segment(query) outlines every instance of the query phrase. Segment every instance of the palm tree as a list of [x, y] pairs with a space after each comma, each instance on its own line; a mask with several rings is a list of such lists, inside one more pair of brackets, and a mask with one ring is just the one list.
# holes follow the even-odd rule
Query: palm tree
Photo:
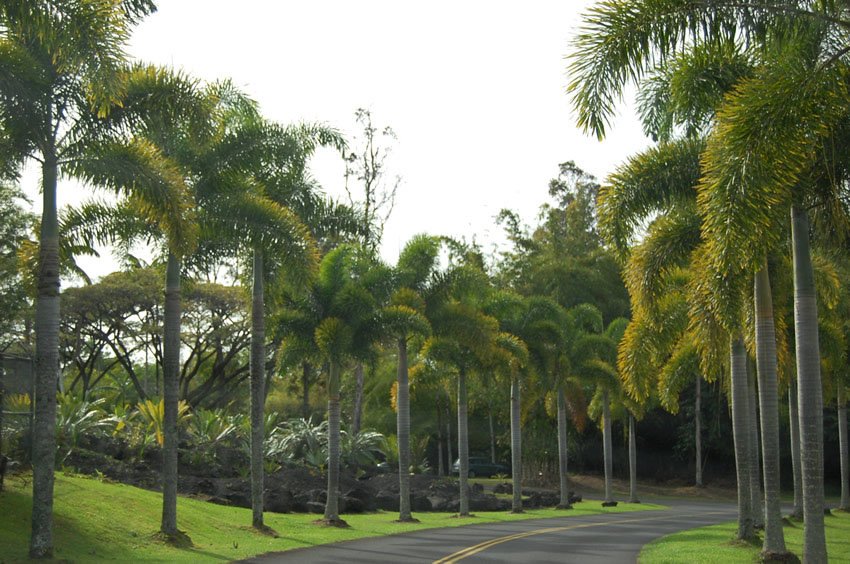
[[468, 478], [469, 464], [468, 441], [468, 401], [467, 378], [489, 362], [499, 332], [498, 321], [483, 312], [478, 301], [487, 291], [489, 284], [486, 274], [473, 264], [466, 264], [452, 268], [446, 284], [441, 285], [440, 291], [444, 299], [431, 301], [425, 315], [431, 322], [433, 333], [423, 347], [425, 357], [450, 368], [457, 373], [458, 447], [460, 499], [459, 515], [465, 517], [470, 516]]
[[321, 359], [328, 363], [328, 463], [327, 467], [328, 485], [327, 498], [323, 522], [332, 526], [348, 526], [339, 516], [340, 428], [340, 378], [343, 367], [351, 360], [366, 360], [370, 348], [379, 339], [381, 327], [380, 312], [375, 294], [380, 294], [379, 290], [389, 287], [390, 270], [348, 245], [343, 245], [333, 250], [322, 259], [317, 278], [306, 293], [291, 296], [278, 322], [287, 339], [297, 342], [311, 337]]
[[408, 361], [408, 344], [413, 336], [427, 336], [430, 332], [430, 325], [425, 315], [428, 285], [434, 278], [440, 246], [439, 238], [421, 235], [413, 238], [406, 244], [399, 257], [395, 270], [397, 288], [390, 299], [390, 304], [383, 309], [382, 315], [387, 332], [394, 338], [398, 354], [397, 385], [397, 427], [399, 467], [399, 522], [415, 521], [411, 515], [410, 494], [410, 403]]
[[[3, 152], [16, 164], [30, 157], [41, 163], [43, 202], [39, 252], [39, 276], [35, 326], [37, 351], [36, 364], [38, 401], [35, 410], [33, 461], [34, 465], [31, 555], [38, 558], [52, 555], [52, 498], [53, 494], [55, 393], [58, 375], [59, 237], [56, 200], [59, 172], [120, 191], [134, 192], [153, 209], [179, 192], [181, 184], [159, 154], [149, 144], [129, 142], [125, 139], [103, 139], [100, 133], [108, 126], [105, 118], [126, 93], [124, 46], [133, 24], [156, 8], [150, 0], [128, 0], [121, 2], [94, 0], [83, 2], [6, 2], [0, 9], [1, 68], [4, 76], [0, 90], [0, 124], [3, 130]], [[136, 182], [133, 173], [141, 173], [151, 182]]]
[[[752, 74], [752, 62], [730, 42], [701, 46], [672, 58], [669, 64], [645, 81], [649, 86], [643, 93], [641, 109], [648, 133], [666, 139], [678, 119], [684, 119], [687, 130], [694, 135], [706, 129], [722, 96], [738, 81]], [[761, 305], [762, 328], [756, 331], [755, 348], [772, 355], [772, 360], [767, 360], [762, 353], [759, 378], [766, 377], [759, 388], [765, 402], [760, 411], [762, 415], [762, 443], [765, 454], [765, 481], [768, 498], [767, 529], [764, 548], [766, 553], [785, 553], [778, 494], [778, 416], [776, 356], [776, 335], [773, 324], [773, 304], [769, 297], [770, 288], [768, 283], [755, 285], [754, 302]], [[615, 191], [603, 189], [607, 210], [614, 213], [604, 213], [615, 241], [622, 243], [624, 233], [635, 216], [635, 204], [640, 202], [640, 197], [631, 202]], [[760, 494], [758, 482], [758, 464], [750, 464], [753, 485], [751, 489], [757, 521], [761, 522], [762, 504], [756, 501]], [[645, 279], [645, 274], [638, 269], [638, 278], [633, 277], [631, 287]], [[635, 165], [625, 174], [619, 173], [619, 179], [629, 179], [628, 172], [635, 178]], [[700, 92], [696, 103], [691, 100], [691, 92]], [[658, 188], [648, 188], [649, 195], [658, 194]], [[694, 242], [700, 239], [697, 234], [691, 237]], [[752, 431], [757, 432], [757, 426], [751, 426]], [[631, 261], [630, 266], [634, 269], [635, 261]], [[768, 300], [762, 295], [767, 290]], [[755, 403], [750, 410], [755, 414]], [[762, 273], [756, 273], [757, 281]], [[642, 203], [646, 207], [646, 196]]]
[[[830, 135], [845, 118], [849, 99], [843, 82], [848, 56], [843, 41], [834, 41], [849, 24], [843, 4], [798, 2], [776, 3], [722, 1], [707, 3], [653, 0], [607, 3], [589, 14], [571, 69], [577, 74], [570, 87], [580, 111], [579, 124], [602, 136], [617, 96], [632, 77], [638, 77], [684, 42], [708, 43], [720, 37], [738, 37], [760, 46], [763, 56], [758, 73], [727, 99], [720, 113], [705, 156], [705, 176], [701, 189], [701, 207], [707, 211], [705, 232], [717, 265], [726, 271], [756, 265], [780, 237], [784, 210], [791, 209], [795, 280], [795, 314], [805, 518], [804, 559], [811, 561], [827, 560], [823, 521], [822, 399], [817, 332], [817, 309], [811, 269], [807, 201], [819, 199], [810, 179], [820, 177], [823, 185], [839, 187], [840, 180], [816, 166], [822, 155], [829, 155]], [[742, 248], [755, 250], [752, 256], [739, 256]]]

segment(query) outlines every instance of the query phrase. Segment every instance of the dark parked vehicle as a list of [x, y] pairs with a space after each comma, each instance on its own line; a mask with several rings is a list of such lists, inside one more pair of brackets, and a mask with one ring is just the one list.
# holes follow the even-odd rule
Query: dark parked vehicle
[[[510, 475], [510, 470], [506, 465], [498, 463], [493, 463], [483, 457], [469, 457], [469, 467], [468, 478], [481, 477], [491, 477], [498, 474]], [[459, 459], [457, 459], [452, 466], [452, 475], [459, 475]]]

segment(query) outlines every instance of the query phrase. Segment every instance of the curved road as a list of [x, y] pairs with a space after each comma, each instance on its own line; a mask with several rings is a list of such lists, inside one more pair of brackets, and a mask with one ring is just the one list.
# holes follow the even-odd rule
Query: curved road
[[464, 564], [489, 563], [572, 563], [593, 564], [634, 563], [643, 545], [658, 537], [683, 530], [736, 519], [735, 504], [672, 500], [657, 501], [668, 506], [667, 510], [577, 517], [553, 518], [425, 530], [419, 532], [365, 539], [265, 555], [244, 561], [263, 564], [280, 563], [317, 564], [322, 563], [423, 563], [446, 564], [460, 562]]

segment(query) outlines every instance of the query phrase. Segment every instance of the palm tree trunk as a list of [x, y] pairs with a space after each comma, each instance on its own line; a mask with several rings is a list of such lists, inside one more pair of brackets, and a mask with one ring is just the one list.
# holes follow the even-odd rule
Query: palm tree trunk
[[611, 424], [610, 403], [608, 391], [606, 389], [603, 393], [603, 447], [604, 469], [604, 474], [605, 496], [604, 503], [613, 503], [612, 486], [612, 447]]
[[796, 205], [791, 208], [792, 224], [792, 241], [794, 273], [794, 305], [799, 421], [800, 427], [804, 514], [804, 539], [803, 560], [807, 562], [827, 562], [824, 523], [823, 451], [823, 406], [816, 296], [809, 243], [809, 224], [806, 211]]
[[263, 528], [263, 503], [264, 481], [263, 455], [264, 429], [264, 404], [265, 332], [264, 316], [263, 255], [261, 250], [255, 248], [253, 259], [253, 274], [251, 324], [250, 380], [251, 452], [251, 479], [252, 527]]
[[340, 463], [340, 366], [339, 361], [331, 360], [329, 368], [328, 387], [328, 463], [327, 474], [328, 478], [327, 495], [324, 520], [328, 522], [339, 522], [338, 498]]
[[694, 419], [695, 425], [695, 484], [698, 488], [703, 486], [702, 462], [702, 455], [701, 424], [702, 420], [701, 413], [701, 384], [702, 378], [700, 374], [696, 375], [695, 394]]
[[302, 363], [302, 407], [301, 405], [302, 417], [306, 420], [310, 415], [310, 401], [309, 397], [310, 375], [313, 367], [306, 361]]
[[521, 410], [520, 386], [518, 374], [513, 374], [511, 382], [511, 461], [513, 497], [512, 498], [512, 513], [520, 513], [523, 511], [522, 506], [522, 472], [520, 412]]
[[567, 438], [566, 405], [563, 388], [560, 384], [557, 390], [557, 409], [558, 431], [559, 469], [559, 479], [560, 499], [559, 508], [564, 509], [568, 509], [572, 507], [569, 500], [568, 481], [568, 461]]
[[841, 479], [841, 495], [839, 509], [846, 511], [850, 511], [850, 452], [848, 452], [848, 435], [847, 412], [845, 392], [845, 387], [843, 383], [839, 382], [837, 386], [837, 408], [839, 439]]
[[634, 417], [630, 412], [629, 417], [629, 460], [630, 482], [630, 492], [629, 503], [640, 503], [637, 496], [636, 457], [636, 446], [635, 423]]
[[42, 169], [43, 207], [39, 249], [39, 254], [35, 324], [36, 343], [34, 417], [32, 433], [33, 494], [32, 503], [30, 553], [31, 558], [50, 558], [53, 554], [53, 498], [56, 440], [56, 395], [59, 372], [60, 280], [59, 273], [59, 238], [56, 200], [58, 168], [55, 151], [45, 151]]
[[458, 407], [458, 447], [459, 469], [459, 485], [460, 489], [459, 516], [469, 516], [469, 506], [468, 469], [469, 468], [468, 457], [467, 399], [467, 388], [465, 371], [461, 370], [458, 376], [458, 395], [457, 399]]
[[496, 446], [495, 431], [493, 411], [492, 407], [492, 403], [490, 400], [488, 403], [488, 420], [489, 426], [490, 448], [490, 453], [491, 463], [496, 464]]
[[765, 497], [765, 533], [762, 553], [781, 554], [786, 553], [781, 512], [779, 460], [779, 431], [777, 357], [772, 297], [766, 260], [760, 271], [755, 275], [754, 292], [756, 323], [755, 331], [757, 350], [757, 368], [761, 426], [762, 457]]
[[738, 528], [737, 539], [742, 540], [753, 539], [754, 533], [752, 511], [752, 498], [750, 492], [750, 437], [749, 396], [747, 378], [747, 359], [743, 341], [739, 336], [730, 340], [731, 391], [733, 434], [737, 475], [738, 511]]
[[450, 399], [447, 399], [446, 412], [447, 417], [446, 422], [446, 437], [447, 461], [447, 471], [450, 476], [451, 474], [454, 460], [452, 450], [452, 439], [451, 422]]
[[799, 421], [797, 405], [796, 384], [792, 381], [789, 387], [789, 418], [790, 440], [792, 459], [792, 466], [794, 489], [794, 504], [792, 512], [792, 517], [801, 520], [803, 519], [803, 508], [802, 477], [801, 462]]
[[445, 473], [444, 454], [443, 450], [444, 446], [444, 438], [442, 422], [442, 407], [438, 402], [436, 408], [437, 432], [437, 440], [438, 444], [437, 455], [438, 458], [437, 463], [437, 472], [438, 476], [443, 477]]
[[355, 393], [352, 420], [351, 435], [355, 436], [360, 432], [362, 417], [362, 409], [364, 389], [364, 368], [362, 364], [358, 362], [355, 366]]
[[161, 532], [167, 535], [178, 535], [176, 518], [177, 506], [178, 440], [177, 418], [179, 395], [181, 305], [180, 286], [181, 269], [180, 260], [170, 251], [167, 258], [163, 339], [163, 401], [164, 405], [163, 428], [163, 459], [162, 474], [163, 504], [161, 526]]
[[407, 345], [406, 338], [399, 338], [397, 342], [398, 354], [398, 361], [397, 378], [398, 382], [397, 399], [397, 420], [399, 471], [399, 522], [412, 521], [410, 492], [410, 417]]
[[748, 371], [747, 375], [748, 383], [750, 450], [750, 490], [752, 501], [752, 510], [754, 526], [757, 529], [763, 529], [765, 524], [764, 517], [764, 495], [762, 491], [760, 467], [759, 429], [758, 418], [758, 412], [754, 370], [751, 370], [751, 362], [747, 363]]

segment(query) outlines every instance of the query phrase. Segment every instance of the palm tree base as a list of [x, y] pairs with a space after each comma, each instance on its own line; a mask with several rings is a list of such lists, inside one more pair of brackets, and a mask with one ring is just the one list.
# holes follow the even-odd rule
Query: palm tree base
[[641, 503], [639, 499], [635, 498], [634, 499], [630, 499], [626, 502], [628, 503], [635, 504], [639, 504]]
[[618, 504], [618, 502], [616, 501], [605, 501], [601, 503], [602, 507], [616, 507]]
[[509, 512], [512, 514], [522, 514], [526, 512], [522, 509], [513, 509]]
[[407, 517], [405, 518], [401, 518], [393, 521], [393, 523], [420, 523], [421, 521], [413, 517]]
[[574, 508], [572, 504], [566, 503], [568, 504], [560, 504], [556, 506], [556, 509], [563, 510], [570, 510]]
[[451, 516], [450, 518], [473, 518], [477, 515], [469, 513], [465, 513], [467, 514], [456, 514]]
[[350, 526], [346, 521], [340, 518], [323, 518], [313, 521], [314, 525], [315, 524], [323, 526], [341, 528], [349, 528]]
[[177, 548], [190, 548], [194, 546], [190, 537], [184, 532], [179, 530], [173, 533], [158, 532], [154, 537], [155, 539]]
[[784, 563], [801, 563], [800, 559], [794, 554], [790, 552], [782, 552], [762, 551], [759, 556], [760, 562], [767, 563], [771, 562]]

